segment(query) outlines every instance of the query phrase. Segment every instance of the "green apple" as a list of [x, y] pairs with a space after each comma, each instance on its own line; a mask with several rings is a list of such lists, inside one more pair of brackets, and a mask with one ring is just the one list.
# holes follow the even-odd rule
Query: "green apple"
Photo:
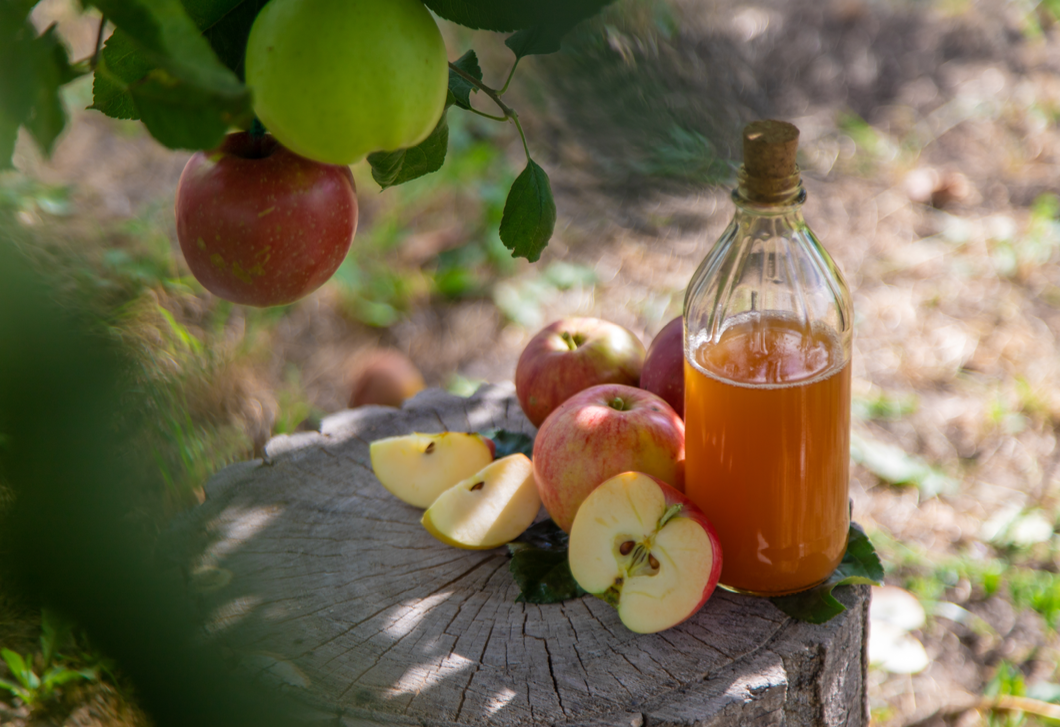
[[532, 524], [540, 509], [541, 504], [534, 481], [532, 462], [524, 454], [516, 453], [495, 461], [471, 477], [459, 483], [440, 495], [424, 514], [421, 521], [425, 528], [440, 541], [453, 546], [468, 549], [488, 549], [501, 546], [517, 538]]
[[475, 433], [445, 432], [441, 433], [415, 433], [376, 440], [369, 447], [371, 464], [376, 477], [386, 489], [403, 501], [416, 507], [428, 508], [439, 495], [466, 478], [472, 476], [494, 460], [495, 446], [492, 440]]
[[420, 0], [271, 0], [256, 17], [249, 35], [245, 61], [246, 82], [253, 92], [253, 109], [266, 128], [289, 149], [309, 159], [332, 164], [352, 164], [373, 151], [403, 149], [420, 143], [432, 132], [443, 112], [448, 89], [447, 51], [436, 22]]

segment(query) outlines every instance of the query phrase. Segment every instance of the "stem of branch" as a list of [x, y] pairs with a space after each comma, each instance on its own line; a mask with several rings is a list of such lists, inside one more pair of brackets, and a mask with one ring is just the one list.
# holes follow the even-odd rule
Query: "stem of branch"
[[106, 23], [106, 17], [101, 14], [94, 51], [90, 61], [90, 67], [93, 71], [97, 66], [101, 51], [103, 41], [103, 37]]
[[516, 58], [505, 82], [501, 89], [498, 92], [498, 96], [502, 95], [505, 93], [509, 86], [519, 62], [520, 58]]

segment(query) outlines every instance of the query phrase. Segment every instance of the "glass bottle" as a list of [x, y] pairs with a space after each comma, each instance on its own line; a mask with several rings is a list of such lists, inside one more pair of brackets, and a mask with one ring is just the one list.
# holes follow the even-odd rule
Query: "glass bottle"
[[696, 271], [686, 292], [684, 322], [686, 450], [686, 494], [702, 508], [718, 530], [723, 552], [721, 584], [729, 589], [764, 596], [784, 595], [809, 588], [826, 579], [839, 563], [846, 549], [850, 516], [848, 500], [851, 362], [853, 310], [850, 295], [841, 273], [803, 219], [801, 209], [806, 197], [795, 159], [799, 130], [786, 122], [769, 120], [750, 123], [744, 130], [744, 161], [732, 199], [736, 208], [732, 221]]

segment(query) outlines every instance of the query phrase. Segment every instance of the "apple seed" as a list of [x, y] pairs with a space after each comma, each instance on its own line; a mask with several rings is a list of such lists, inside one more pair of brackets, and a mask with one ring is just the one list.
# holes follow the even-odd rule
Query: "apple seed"
[[628, 555], [633, 549], [635, 544], [633, 540], [629, 540], [622, 543], [619, 549], [620, 554], [624, 556]]
[[435, 442], [431, 441], [428, 445], [424, 451], [425, 454], [430, 454], [434, 451], [435, 447]]
[[479, 481], [470, 487], [468, 491], [475, 491], [480, 490], [484, 487], [485, 481]]

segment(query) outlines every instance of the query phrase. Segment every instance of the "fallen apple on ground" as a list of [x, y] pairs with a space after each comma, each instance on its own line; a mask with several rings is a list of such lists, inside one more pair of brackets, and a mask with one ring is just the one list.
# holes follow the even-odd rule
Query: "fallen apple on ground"
[[446, 544], [467, 549], [487, 549], [501, 546], [517, 538], [532, 524], [540, 509], [540, 500], [534, 483], [532, 462], [526, 455], [518, 453], [496, 460], [471, 477], [455, 485], [440, 495], [423, 515], [421, 523], [435, 537]]
[[698, 611], [714, 591], [721, 571], [722, 551], [713, 526], [702, 512], [680, 492], [651, 476], [637, 472], [626, 472], [603, 482], [585, 499], [577, 513], [570, 534], [568, 555], [571, 573], [581, 587], [615, 607], [623, 624], [633, 632], [652, 633], [677, 625]]
[[614, 323], [594, 318], [583, 317], [565, 319], [554, 322], [535, 335], [520, 354], [515, 373], [516, 393], [523, 411], [533, 425], [539, 427], [551, 412], [573, 395], [592, 386], [609, 383], [637, 386], [645, 354], [644, 346], [632, 332]]
[[681, 317], [677, 317], [665, 325], [652, 341], [648, 349], [640, 376], [639, 387], [662, 397], [683, 419], [684, 407], [684, 341], [683, 322]]
[[684, 423], [672, 408], [658, 396], [638, 388], [616, 384], [605, 384], [589, 388], [574, 395], [557, 408], [541, 426], [534, 443], [533, 458], [535, 477], [541, 498], [552, 519], [565, 531], [569, 532], [577, 511], [583, 500], [603, 481], [617, 474], [630, 470], [644, 472], [683, 490], [684, 480], [685, 438]]
[[495, 446], [491, 440], [475, 433], [444, 432], [440, 433], [416, 433], [377, 440], [370, 445], [370, 459], [375, 476], [385, 488], [404, 502], [420, 508], [430, 507], [437, 497], [462, 480], [475, 474], [493, 461]]

